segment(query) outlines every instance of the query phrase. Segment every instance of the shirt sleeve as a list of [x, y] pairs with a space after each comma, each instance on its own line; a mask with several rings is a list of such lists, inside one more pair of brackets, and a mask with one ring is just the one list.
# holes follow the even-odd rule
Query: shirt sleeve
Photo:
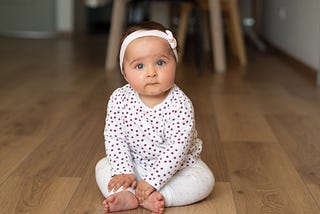
[[185, 162], [188, 156], [190, 148], [192, 144], [194, 123], [194, 111], [192, 106], [191, 101], [188, 100], [180, 103], [178, 107], [173, 110], [174, 111], [165, 131], [166, 132], [167, 146], [154, 165], [153, 168], [143, 179], [151, 185], [156, 189], [159, 190], [176, 172], [181, 169]]
[[123, 104], [122, 106], [124, 94], [120, 93], [122, 91], [118, 89], [112, 94], [108, 103], [106, 120], [104, 132], [105, 144], [106, 153], [111, 167], [112, 176], [119, 174], [133, 174], [133, 166], [132, 159], [130, 154], [130, 150], [125, 137], [125, 128], [123, 125], [122, 112]]

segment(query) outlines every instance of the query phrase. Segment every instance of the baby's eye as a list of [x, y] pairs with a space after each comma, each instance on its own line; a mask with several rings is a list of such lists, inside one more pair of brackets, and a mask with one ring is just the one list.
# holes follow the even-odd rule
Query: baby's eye
[[159, 66], [162, 66], [166, 63], [162, 60], [159, 60], [155, 63]]
[[140, 63], [136, 65], [136, 69], [140, 70], [144, 68], [142, 67], [144, 67], [142, 63]]

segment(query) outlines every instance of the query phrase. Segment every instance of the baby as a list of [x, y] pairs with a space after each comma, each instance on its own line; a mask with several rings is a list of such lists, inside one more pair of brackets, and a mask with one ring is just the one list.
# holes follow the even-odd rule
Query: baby
[[101, 191], [106, 198], [103, 202], [105, 213], [134, 209], [140, 206], [153, 212], [163, 213], [165, 207], [188, 205], [204, 199], [211, 193], [214, 185], [214, 176], [208, 167], [200, 158], [202, 147], [202, 141], [197, 138], [193, 106], [190, 100], [174, 82], [177, 63], [178, 61], [177, 42], [172, 33], [160, 24], [155, 22], [145, 22], [138, 25], [130, 27], [121, 40], [121, 45], [119, 57], [121, 73], [128, 84], [115, 90], [109, 100], [107, 110], [106, 123], [104, 132], [106, 152], [107, 156], [98, 162], [96, 166], [96, 180]]

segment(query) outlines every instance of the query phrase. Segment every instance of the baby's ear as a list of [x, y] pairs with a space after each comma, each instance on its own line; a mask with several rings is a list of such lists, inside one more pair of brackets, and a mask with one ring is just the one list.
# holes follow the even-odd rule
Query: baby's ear
[[122, 74], [124, 79], [128, 82], [125, 72], [125, 70], [123, 68]]

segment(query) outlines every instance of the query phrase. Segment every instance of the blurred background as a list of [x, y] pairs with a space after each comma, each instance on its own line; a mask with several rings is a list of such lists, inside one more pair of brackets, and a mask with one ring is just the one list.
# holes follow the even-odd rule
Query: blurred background
[[[238, 0], [241, 22], [247, 46], [249, 43], [261, 51], [266, 51], [267, 47], [266, 43], [275, 47], [292, 57], [300, 61], [315, 70], [319, 70], [320, 52], [320, 25], [319, 0], [313, 0], [303, 1], [299, 0]], [[113, 1], [109, 0], [27, 0], [23, 1], [17, 0], [0, 0], [0, 35], [10, 37], [43, 38], [75, 37], [78, 35], [92, 35], [96, 34], [108, 36], [112, 11]], [[182, 2], [180, 1], [144, 1], [130, 0], [126, 7], [126, 22], [128, 25], [144, 20], [156, 20], [169, 27], [173, 27], [179, 24], [179, 10], [169, 2]], [[195, 27], [195, 21], [191, 16], [188, 26], [188, 35], [192, 34]]]

